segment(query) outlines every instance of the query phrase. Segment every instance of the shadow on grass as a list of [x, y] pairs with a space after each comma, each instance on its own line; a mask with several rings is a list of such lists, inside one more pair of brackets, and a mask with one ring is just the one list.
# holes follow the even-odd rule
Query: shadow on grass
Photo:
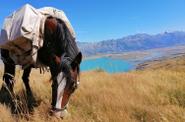
[[18, 95], [15, 95], [9, 92], [6, 87], [2, 86], [2, 88], [0, 90], [0, 102], [1, 104], [5, 104], [7, 106], [11, 108], [12, 115], [13, 114], [15, 114], [19, 116], [26, 116], [24, 115], [32, 113], [35, 107], [38, 107], [41, 101], [42, 100], [36, 101], [36, 100], [34, 96], [33, 95], [32, 91], [27, 92], [24, 90], [21, 91], [16, 94]]

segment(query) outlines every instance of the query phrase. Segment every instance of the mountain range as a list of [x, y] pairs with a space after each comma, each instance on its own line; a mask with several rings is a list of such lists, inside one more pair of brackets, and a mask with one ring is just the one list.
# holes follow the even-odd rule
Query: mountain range
[[185, 32], [181, 31], [176, 31], [172, 32], [166, 32], [154, 35], [146, 34], [145, 33], [132, 35], [117, 39], [106, 40], [98, 42], [77, 42], [78, 45], [80, 49], [85, 56], [88, 56], [100, 54], [119, 53], [133, 51], [138, 51], [150, 49], [167, 47], [179, 45], [185, 45]]

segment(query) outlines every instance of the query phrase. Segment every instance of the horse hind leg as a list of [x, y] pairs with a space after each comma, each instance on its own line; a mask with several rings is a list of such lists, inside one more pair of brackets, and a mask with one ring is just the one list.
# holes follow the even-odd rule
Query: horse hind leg
[[9, 52], [7, 50], [3, 50], [2, 48], [1, 52], [1, 56], [3, 60], [4, 65], [4, 69], [3, 82], [4, 80], [5, 84], [8, 88], [8, 91], [9, 89], [12, 93], [13, 91], [14, 83], [15, 79], [14, 81], [15, 71], [15, 66], [14, 62], [9, 56]]
[[33, 95], [31, 88], [29, 84], [29, 78], [31, 71], [31, 67], [32, 66], [28, 67], [25, 69], [24, 70], [22, 78], [23, 81], [26, 89], [27, 101], [27, 103], [29, 111], [32, 111], [34, 109], [32, 108], [38, 106], [38, 103], [36, 101], [34, 96]]
[[5, 63], [4, 68], [5, 69], [3, 77], [4, 82], [1, 88], [0, 93], [0, 102], [7, 105], [8, 106], [10, 106], [11, 110], [12, 113], [16, 113], [15, 108], [16, 108], [15, 105], [14, 101], [16, 98], [16, 97], [13, 90], [14, 84], [15, 67], [13, 64], [12, 66], [10, 65]]
[[25, 86], [27, 95], [33, 94], [32, 93], [29, 83], [29, 76], [31, 71], [31, 67], [28, 67], [25, 69], [24, 70], [22, 78], [23, 81]]
[[5, 68], [3, 78], [4, 83], [2, 89], [5, 88], [13, 98], [14, 95], [13, 89], [14, 85], [15, 79], [14, 80], [15, 72], [15, 67], [13, 64], [12, 66], [8, 64], [5, 63], [4, 68]]
[[3, 80], [4, 82], [0, 91], [0, 102], [3, 103], [8, 104], [6, 105], [11, 104], [12, 104], [12, 100], [15, 96], [13, 90], [15, 79], [14, 81], [15, 71], [15, 65], [13, 61], [9, 56], [9, 52], [6, 50], [1, 50], [1, 56], [3, 60], [4, 66], [4, 71]]

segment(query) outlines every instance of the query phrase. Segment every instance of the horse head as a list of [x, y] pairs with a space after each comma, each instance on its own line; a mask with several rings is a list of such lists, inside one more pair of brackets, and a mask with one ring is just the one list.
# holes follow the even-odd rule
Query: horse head
[[[76, 43], [75, 38], [71, 33], [71, 32], [67, 27], [65, 23], [61, 20], [60, 20], [53, 18], [49, 18], [46, 20], [45, 37], [45, 43], [43, 48], [43, 52], [41, 49], [39, 55], [43, 62], [47, 62], [47, 63], [50, 67], [53, 82], [52, 85], [52, 113], [60, 117], [66, 116], [62, 113], [66, 112], [67, 105], [71, 95], [75, 90], [77, 87], [79, 83], [80, 65], [82, 58], [82, 54], [79, 50]], [[47, 53], [48, 53], [50, 58], [45, 58]]]
[[52, 112], [55, 116], [60, 117], [65, 117], [68, 112], [67, 113], [67, 108], [70, 97], [72, 94], [77, 88], [80, 82], [80, 64], [82, 59], [82, 55], [80, 51], [78, 54], [72, 62], [71, 65], [71, 69], [70, 67], [69, 72], [66, 72], [65, 69], [62, 68], [62, 65], [59, 72], [56, 78], [58, 86], [56, 89], [57, 89], [57, 95], [53, 95], [57, 98], [54, 99], [56, 100], [55, 103], [54, 108], [52, 108]]

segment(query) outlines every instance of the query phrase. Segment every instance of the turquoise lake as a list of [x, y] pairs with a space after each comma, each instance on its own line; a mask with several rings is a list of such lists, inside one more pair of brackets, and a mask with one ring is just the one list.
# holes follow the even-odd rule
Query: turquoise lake
[[86, 71], [100, 69], [106, 70], [105, 71], [110, 73], [125, 72], [129, 71], [129, 70], [133, 69], [133, 68], [132, 64], [126, 61], [119, 59], [115, 59], [104, 57], [100, 58], [90, 59], [87, 59], [83, 60], [81, 66], [81, 71]]

